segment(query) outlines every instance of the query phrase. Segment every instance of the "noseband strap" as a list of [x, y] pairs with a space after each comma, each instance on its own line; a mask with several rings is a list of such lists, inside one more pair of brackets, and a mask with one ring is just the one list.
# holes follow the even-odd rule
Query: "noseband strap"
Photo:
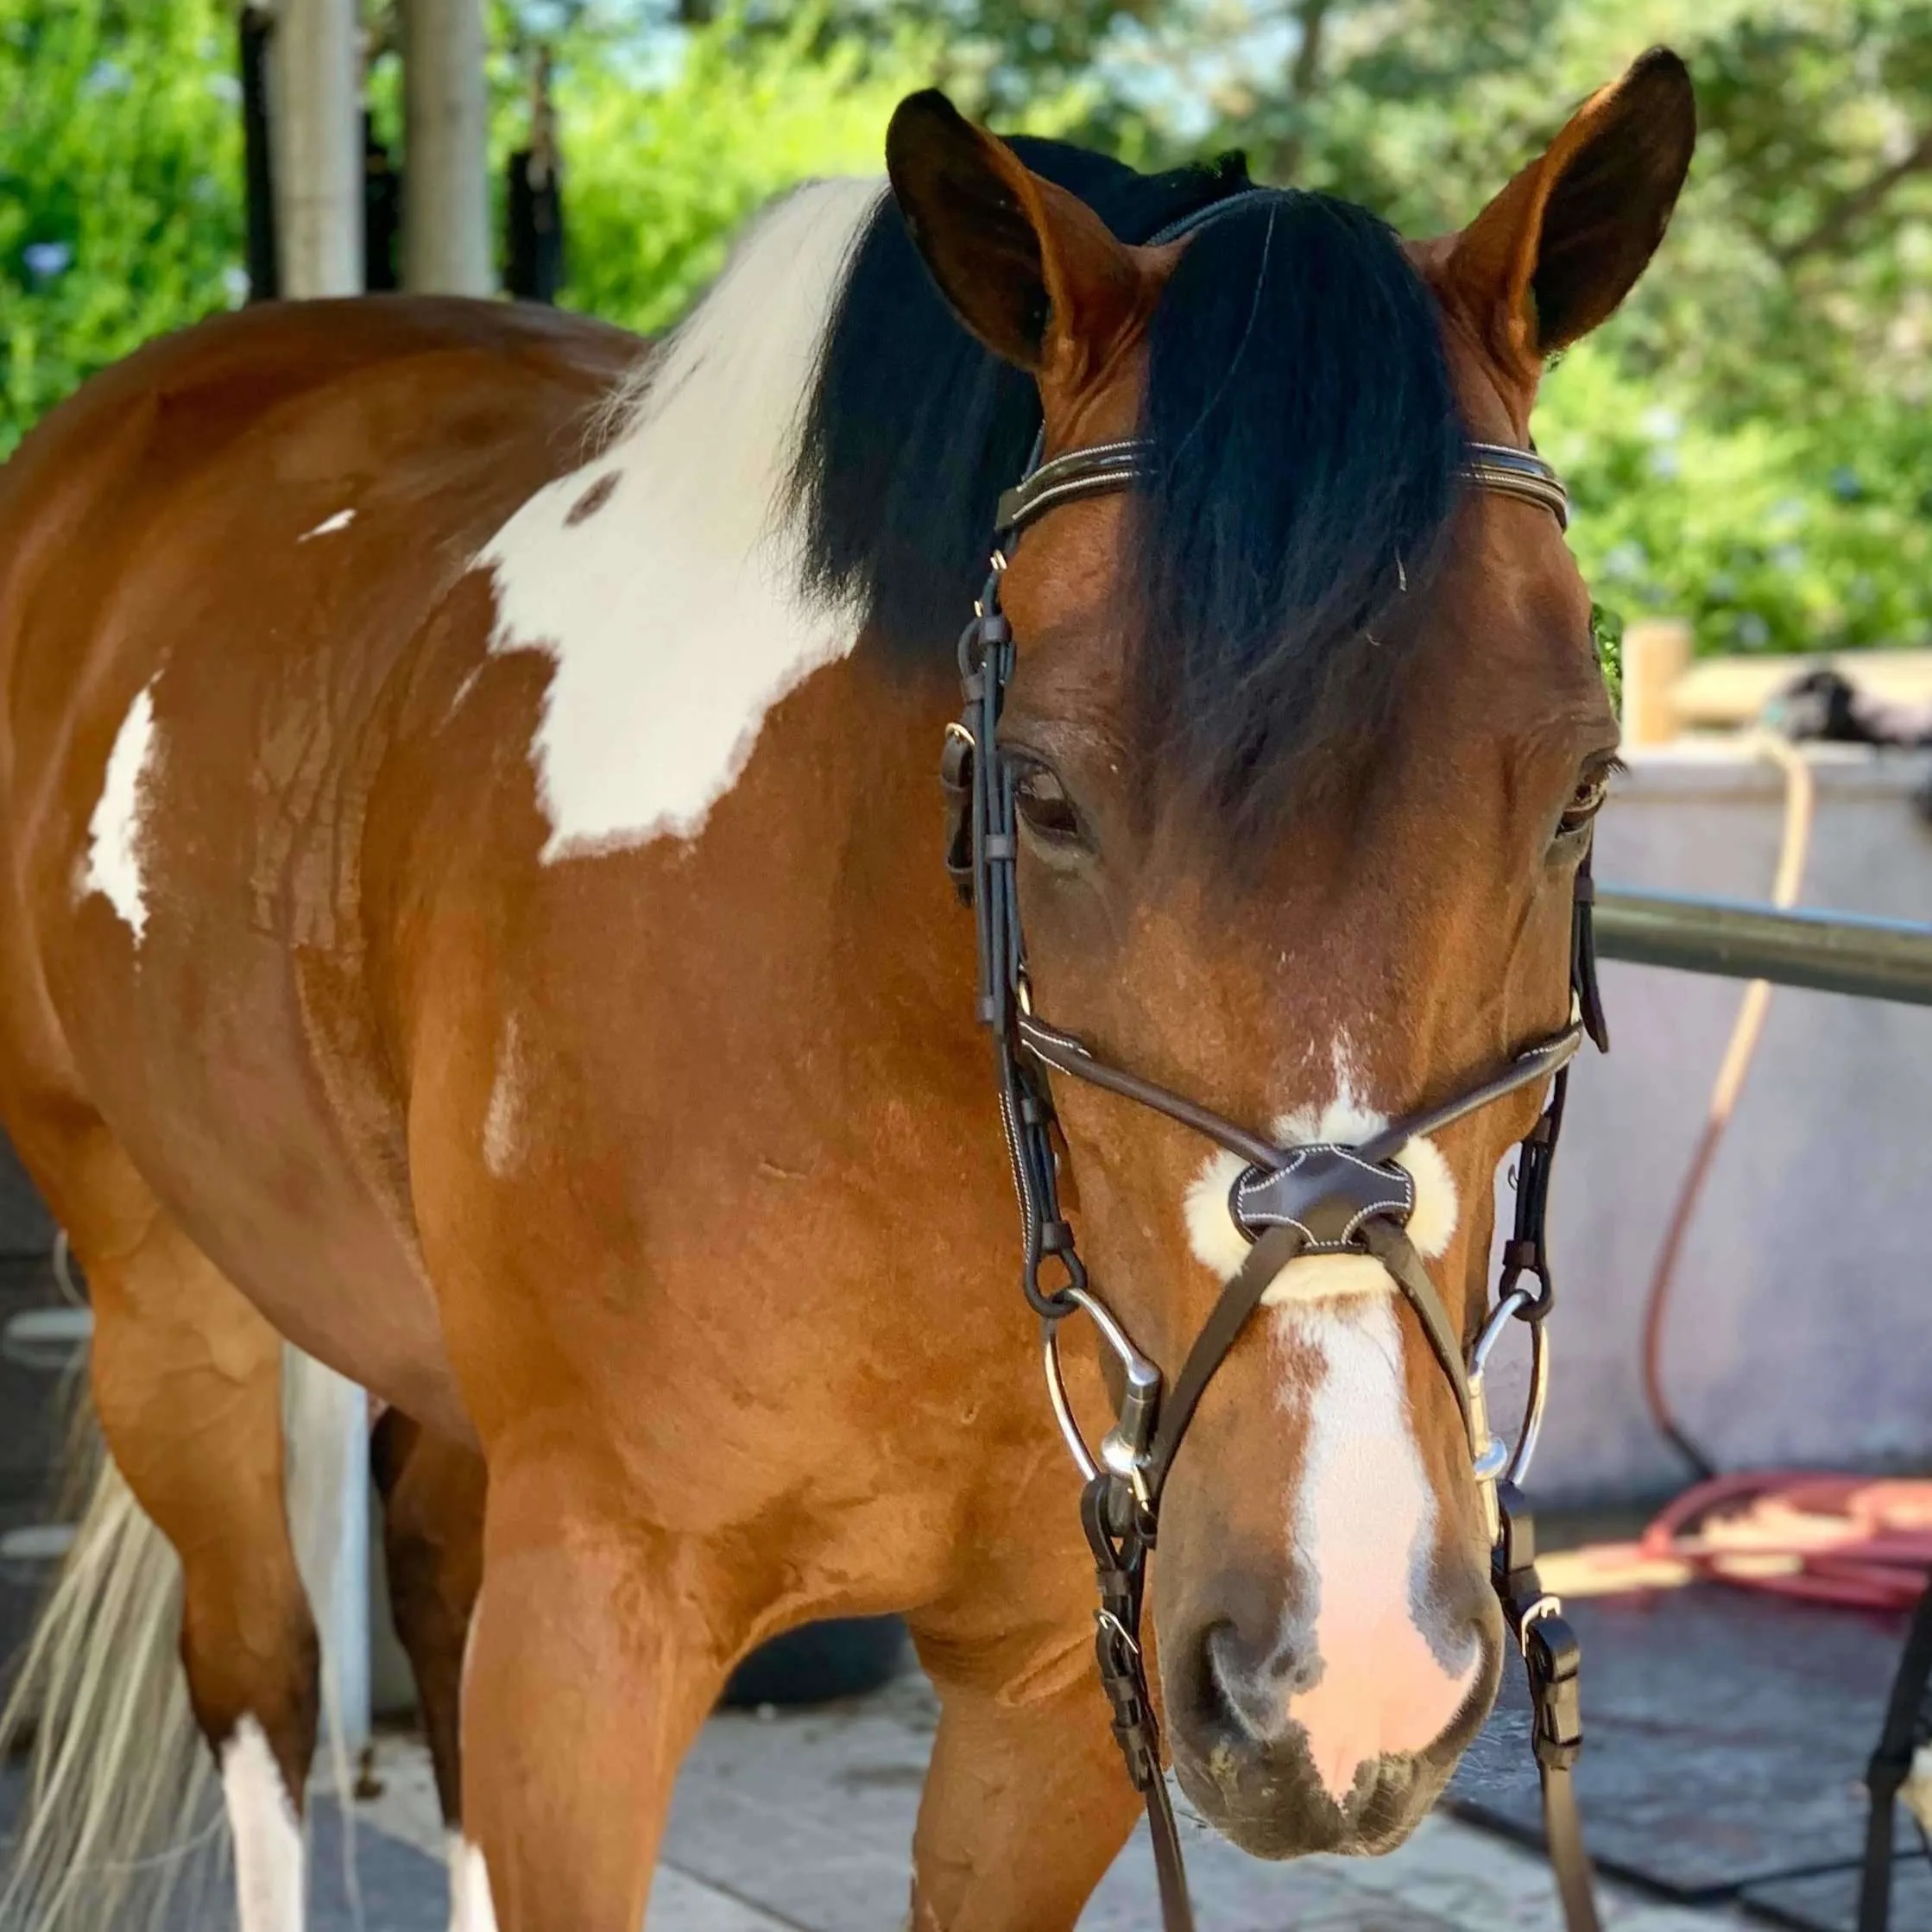
[[[1025, 479], [1001, 496], [991, 572], [958, 648], [965, 710], [948, 731], [941, 775], [950, 805], [946, 868], [975, 916], [979, 963], [978, 1016], [993, 1034], [1001, 1119], [1022, 1224], [1024, 1296], [1042, 1323], [1043, 1358], [1055, 1414], [1085, 1480], [1081, 1513], [1096, 1565], [1096, 1658], [1129, 1777], [1146, 1800], [1166, 1932], [1191, 1932], [1194, 1924], [1140, 1641], [1147, 1558], [1155, 1544], [1163, 1491], [1203, 1394], [1281, 1272], [1303, 1256], [1354, 1253], [1379, 1262], [1413, 1313], [1457, 1405], [1493, 1547], [1493, 1575], [1508, 1626], [1529, 1667], [1549, 1834], [1570, 1932], [1598, 1932], [1568, 1777], [1582, 1739], [1575, 1704], [1576, 1640], [1535, 1575], [1532, 1529], [1516, 1488], [1535, 1446], [1548, 1373], [1544, 1323], [1554, 1301], [1544, 1238], [1549, 1184], [1571, 1062], [1585, 1037], [1607, 1045], [1591, 928], [1593, 895], [1587, 860], [1577, 878], [1569, 960], [1571, 1022], [1475, 1083], [1391, 1124], [1359, 1146], [1284, 1146], [1171, 1089], [1108, 1062], [1083, 1039], [1033, 1013], [1019, 908], [1014, 774], [999, 748], [999, 723], [1016, 647], [1000, 604], [1001, 577], [1020, 533], [1056, 508], [1133, 487], [1151, 475], [1156, 453], [1145, 439], [1122, 439], [1035, 460]], [[1227, 1197], [1231, 1220], [1253, 1246], [1222, 1291], [1172, 1383], [1140, 1350], [1092, 1286], [1059, 1204], [1051, 1075], [1058, 1073], [1155, 1112], [1230, 1152], [1244, 1163]], [[1546, 1081], [1550, 1098], [1518, 1153], [1515, 1220], [1495, 1304], [1472, 1345], [1449, 1312], [1406, 1229], [1415, 1189], [1398, 1159], [1406, 1144]], [[1121, 1369], [1116, 1422], [1095, 1455], [1083, 1440], [1059, 1370], [1059, 1326], [1077, 1310], [1089, 1315]], [[1569, 499], [1553, 468], [1531, 451], [1471, 442], [1459, 473], [1468, 484], [1543, 508], [1564, 524]], [[1482, 1383], [1488, 1354], [1506, 1327], [1518, 1318], [1531, 1325], [1534, 1344], [1531, 1400], [1514, 1446], [1490, 1435]], [[1168, 242], [1227, 207], [1223, 202], [1155, 238]]]

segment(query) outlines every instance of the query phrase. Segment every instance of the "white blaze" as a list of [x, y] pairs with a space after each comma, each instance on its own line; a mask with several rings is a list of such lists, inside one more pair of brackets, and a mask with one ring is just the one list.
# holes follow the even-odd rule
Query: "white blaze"
[[104, 894], [132, 932], [137, 948], [145, 932], [147, 910], [141, 860], [141, 814], [149, 765], [155, 749], [154, 679], [137, 693], [118, 730], [107, 762], [103, 788], [90, 820], [88, 849], [82, 883], [82, 893]]
[[262, 1727], [253, 1716], [244, 1716], [219, 1753], [225, 1808], [233, 1838], [240, 1932], [303, 1932], [306, 1906], [306, 1865], [302, 1834], [294, 1806]]
[[325, 519], [297, 539], [298, 544], [307, 542], [315, 538], [339, 532], [350, 527], [355, 521], [357, 512], [352, 507], [338, 512]]
[[[1337, 1802], [1347, 1796], [1360, 1766], [1384, 1754], [1423, 1750], [1453, 1720], [1473, 1684], [1481, 1660], [1474, 1634], [1455, 1636], [1459, 1649], [1445, 1664], [1422, 1626], [1432, 1620], [1427, 1581], [1438, 1509], [1418, 1449], [1405, 1377], [1396, 1284], [1373, 1256], [1346, 1254], [1302, 1257], [1290, 1263], [1263, 1293], [1284, 1365], [1281, 1405], [1307, 1421], [1306, 1449], [1287, 1527], [1290, 1552], [1313, 1588], [1313, 1626], [1283, 1631], [1282, 1647], [1320, 1664], [1312, 1689], [1291, 1697], [1279, 1718], [1303, 1727], [1317, 1775]], [[1250, 1247], [1228, 1211], [1228, 1191], [1245, 1163], [1221, 1151], [1207, 1160], [1183, 1203], [1191, 1249], [1224, 1282], [1238, 1271]], [[1407, 1229], [1418, 1252], [1430, 1260], [1445, 1253], [1456, 1228], [1459, 1203], [1453, 1177], [1440, 1150], [1426, 1138], [1408, 1143], [1395, 1159], [1415, 1182], [1416, 1200]], [[1335, 1051], [1336, 1097], [1323, 1109], [1303, 1108], [1276, 1121], [1273, 1132], [1283, 1146], [1319, 1141], [1356, 1144], [1382, 1130], [1388, 1119], [1358, 1099], [1348, 1042], [1338, 1039]]]
[[1280, 1392], [1284, 1408], [1305, 1411], [1308, 1432], [1298, 1493], [1292, 1503], [1288, 1535], [1316, 1592], [1312, 1630], [1284, 1634], [1321, 1662], [1313, 1688], [1289, 1699], [1285, 1715], [1303, 1727], [1316, 1774], [1338, 1803], [1348, 1794], [1360, 1766], [1387, 1753], [1420, 1752], [1449, 1727], [1468, 1695], [1480, 1666], [1480, 1651], [1473, 1633], [1462, 1635], [1452, 1664], [1445, 1664], [1417, 1619], [1428, 1614], [1428, 1571], [1437, 1521], [1437, 1505], [1417, 1449], [1404, 1374], [1402, 1341], [1392, 1298], [1376, 1296], [1281, 1310], [1276, 1333], [1292, 1359], [1314, 1365], [1312, 1386], [1291, 1369]]
[[881, 193], [875, 180], [837, 180], [806, 185], [769, 212], [742, 244], [720, 283], [647, 370], [628, 426], [607, 451], [529, 498], [476, 559], [494, 574], [497, 610], [490, 652], [541, 649], [555, 664], [531, 753], [550, 830], [545, 862], [638, 844], [665, 836], [691, 838], [745, 768], [767, 712], [815, 670], [848, 652], [856, 638], [853, 616], [811, 605], [799, 590], [798, 540], [782, 501], [821, 338], [849, 256]]

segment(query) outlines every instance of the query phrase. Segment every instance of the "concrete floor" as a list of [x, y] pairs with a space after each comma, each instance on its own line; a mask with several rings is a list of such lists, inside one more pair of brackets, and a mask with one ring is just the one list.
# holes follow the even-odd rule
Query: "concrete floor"
[[[900, 1932], [906, 1908], [910, 1842], [936, 1711], [925, 1681], [914, 1676], [848, 1706], [803, 1714], [723, 1713], [710, 1721], [680, 1780], [649, 1923], [659, 1932]], [[1560, 1932], [1549, 1875], [1540, 1859], [1469, 1825], [1438, 1815], [1398, 1853], [1378, 1860], [1311, 1859], [1285, 1866], [1255, 1862], [1195, 1824], [1186, 1832], [1190, 1876], [1203, 1932]], [[412, 1737], [381, 1739], [374, 1760], [382, 1795], [357, 1805], [357, 1821], [388, 1880], [394, 1847], [420, 1853], [420, 1897], [441, 1900], [442, 1834], [425, 1754]], [[1082, 1921], [1083, 1932], [1159, 1932], [1152, 1874], [1143, 1837], [1124, 1851]], [[1728, 1910], [1666, 1907], [1606, 1886], [1607, 1927], [1616, 1932], [1714, 1932], [1750, 1923]], [[367, 1910], [367, 1932], [416, 1932], [441, 1922], [415, 1916], [414, 1885], [407, 1909], [387, 1921]]]

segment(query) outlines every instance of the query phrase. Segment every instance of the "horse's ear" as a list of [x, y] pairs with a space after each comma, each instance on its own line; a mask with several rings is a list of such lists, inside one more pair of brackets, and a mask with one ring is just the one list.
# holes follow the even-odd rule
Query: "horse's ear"
[[1459, 308], [1508, 369], [1533, 387], [1544, 359], [1601, 325], [1628, 294], [1660, 243], [1690, 162], [1695, 136], [1695, 97], [1689, 73], [1676, 54], [1657, 47], [1582, 105], [1540, 158], [1520, 173], [1451, 244], [1441, 280], [1445, 298]]
[[963, 325], [994, 354], [1040, 376], [1071, 382], [1095, 367], [1152, 304], [1151, 269], [1083, 201], [1031, 172], [1005, 143], [965, 120], [941, 92], [929, 89], [903, 100], [893, 117], [886, 140], [887, 174], [910, 234], [948, 303]]

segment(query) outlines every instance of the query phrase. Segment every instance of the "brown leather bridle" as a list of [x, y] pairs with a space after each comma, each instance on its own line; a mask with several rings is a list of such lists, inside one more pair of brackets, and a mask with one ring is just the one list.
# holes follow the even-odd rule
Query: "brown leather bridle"
[[[1597, 1932], [1599, 1923], [1569, 1774], [1581, 1746], [1577, 1638], [1535, 1570], [1533, 1526], [1518, 1487], [1532, 1455], [1547, 1386], [1545, 1322], [1554, 1301], [1544, 1234], [1551, 1166], [1565, 1103], [1569, 1064], [1585, 1038], [1608, 1047], [1596, 979], [1588, 857], [1577, 874], [1570, 950], [1571, 1023], [1489, 1077], [1351, 1147], [1328, 1142], [1285, 1147], [1105, 1059], [1032, 1011], [1018, 900], [1015, 773], [999, 747], [998, 723], [1016, 657], [1013, 632], [1000, 607], [1000, 581], [1021, 532], [1061, 504], [1131, 487], [1152, 461], [1146, 442], [1124, 439], [1039, 461], [1000, 501], [989, 577], [958, 647], [965, 710], [948, 731], [941, 773], [950, 805], [947, 868], [976, 920], [979, 1018], [994, 1034], [998, 1098], [1024, 1232], [1023, 1294], [1041, 1321], [1048, 1392], [1083, 1477], [1082, 1519], [1097, 1564], [1097, 1663], [1130, 1777], [1146, 1802], [1166, 1932], [1192, 1932], [1194, 1923], [1140, 1642], [1147, 1556], [1155, 1545], [1162, 1490], [1200, 1399], [1279, 1272], [1299, 1255], [1349, 1252], [1373, 1254], [1413, 1310], [1459, 1405], [1493, 1545], [1492, 1575], [1510, 1631], [1526, 1664], [1549, 1849], [1570, 1932]], [[1253, 1247], [1222, 1293], [1171, 1386], [1094, 1290], [1058, 1201], [1049, 1071], [1081, 1079], [1188, 1127], [1247, 1162], [1229, 1191], [1229, 1213]], [[1518, 1152], [1515, 1220], [1494, 1305], [1469, 1350], [1406, 1232], [1414, 1184], [1393, 1158], [1410, 1141], [1548, 1078], [1550, 1101]], [[1116, 1422], [1095, 1455], [1082, 1438], [1059, 1375], [1058, 1325], [1077, 1309], [1092, 1318], [1119, 1368]], [[1530, 1402], [1514, 1448], [1489, 1433], [1482, 1375], [1491, 1349], [1512, 1318], [1530, 1324], [1534, 1345]], [[1460, 472], [1467, 482], [1542, 506], [1567, 525], [1567, 495], [1553, 468], [1531, 451], [1473, 442]], [[1236, 196], [1155, 239], [1171, 240], [1246, 197]], [[1050, 1262], [1064, 1279], [1042, 1280]]]

